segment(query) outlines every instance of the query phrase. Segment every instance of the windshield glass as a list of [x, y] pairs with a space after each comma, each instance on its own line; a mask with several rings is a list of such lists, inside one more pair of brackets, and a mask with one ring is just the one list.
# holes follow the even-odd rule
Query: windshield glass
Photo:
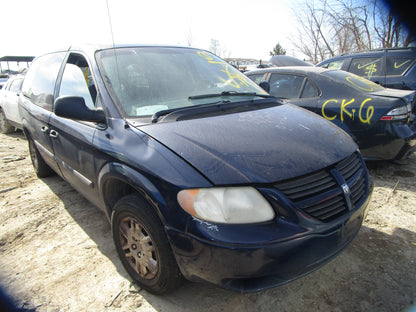
[[[212, 95], [218, 93], [218, 97], [225, 97], [229, 94], [235, 94], [226, 98], [230, 101], [238, 101], [242, 99], [235, 95], [249, 93], [254, 97], [253, 93], [267, 95], [266, 92], [232, 66], [224, 61], [208, 52], [190, 48], [146, 47], [124, 48], [99, 51], [97, 57], [101, 74], [108, 90], [116, 103], [120, 104], [126, 114], [130, 117], [139, 117], [150, 116], [160, 111], [204, 104], [213, 102]], [[211, 95], [206, 98], [201, 95]]]
[[383, 90], [385, 88], [369, 80], [354, 74], [340, 70], [329, 70], [331, 71], [326, 71], [321, 74], [328, 76], [337, 81], [348, 85], [358, 90], [365, 92], [371, 92]]

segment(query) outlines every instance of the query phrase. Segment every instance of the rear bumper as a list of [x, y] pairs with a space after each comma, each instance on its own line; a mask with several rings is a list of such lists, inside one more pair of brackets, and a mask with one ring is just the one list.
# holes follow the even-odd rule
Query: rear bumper
[[412, 122], [408, 127], [409, 127], [409, 136], [405, 138], [405, 143], [399, 153], [396, 159], [405, 159], [409, 157], [412, 153], [416, 151], [416, 118], [413, 117]]
[[379, 129], [377, 134], [368, 135], [371, 140], [366, 141], [364, 144], [359, 144], [362, 155], [365, 160], [400, 160], [408, 158], [410, 154], [416, 150], [416, 119], [414, 119], [412, 123], [408, 124], [393, 122], [390, 123], [386, 122], [383, 129]]
[[[358, 210], [332, 224], [330, 229], [321, 224], [320, 230], [312, 229], [267, 244], [247, 245], [235, 245], [221, 244], [214, 241], [207, 241], [191, 235], [171, 229], [167, 230], [169, 238], [179, 266], [184, 276], [191, 281], [205, 281], [227, 289], [243, 292], [258, 291], [287, 283], [311, 272], [328, 262], [346, 247], [358, 233], [367, 212], [370, 195]], [[271, 233], [262, 233], [259, 226], [259, 236], [273, 234]]]

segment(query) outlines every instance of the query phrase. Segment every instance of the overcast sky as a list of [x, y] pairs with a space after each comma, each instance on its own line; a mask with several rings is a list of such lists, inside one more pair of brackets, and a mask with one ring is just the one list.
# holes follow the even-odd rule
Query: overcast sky
[[[188, 45], [189, 40], [195, 48], [209, 49], [211, 39], [215, 39], [228, 52], [224, 56], [270, 60], [269, 53], [278, 42], [287, 50], [287, 54], [296, 56], [291, 46], [289, 38], [295, 34], [295, 24], [291, 8], [293, 0], [211, 0], [207, 1], [191, 0], [107, 0], [115, 43], [135, 43]], [[11, 55], [38, 55], [76, 43], [112, 43], [112, 38], [106, 0], [3, 0], [1, 6], [2, 31], [0, 37], [0, 56]]]

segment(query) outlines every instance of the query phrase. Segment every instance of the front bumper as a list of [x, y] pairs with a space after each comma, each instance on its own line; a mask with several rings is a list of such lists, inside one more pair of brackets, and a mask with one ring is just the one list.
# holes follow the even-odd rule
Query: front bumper
[[[245, 232], [243, 226], [234, 226], [234, 234], [231, 226], [222, 227], [198, 220], [193, 219], [189, 228], [192, 233], [192, 227], [198, 228], [199, 232], [205, 232], [209, 240], [199, 238], [194, 235], [177, 231], [173, 229], [167, 229], [168, 236], [179, 266], [184, 276], [191, 281], [204, 281], [228, 289], [241, 292], [258, 291], [284, 284], [313, 271], [329, 261], [345, 248], [357, 234], [366, 215], [371, 195], [369, 195], [358, 209], [330, 224], [325, 224], [317, 222], [315, 227], [305, 227], [289, 223], [282, 220], [272, 226], [266, 225], [249, 226]], [[218, 243], [221, 237], [228, 237], [233, 236], [241, 236], [241, 241], [251, 241], [251, 244]], [[278, 239], [270, 240], [271, 235], [273, 235], [273, 226], [278, 230]], [[269, 239], [269, 243], [255, 243], [256, 240], [260, 241], [263, 237]], [[280, 233], [291, 233], [284, 238]], [[257, 231], [256, 238], [251, 234]]]

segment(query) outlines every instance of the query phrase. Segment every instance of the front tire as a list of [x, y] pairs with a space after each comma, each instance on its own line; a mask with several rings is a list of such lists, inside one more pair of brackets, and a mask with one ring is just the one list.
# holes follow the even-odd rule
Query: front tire
[[141, 286], [145, 289], [155, 294], [164, 294], [172, 291], [182, 283], [183, 279], [166, 236], [163, 225], [155, 211], [147, 202], [137, 195], [128, 195], [119, 200], [115, 205], [112, 217], [112, 226], [113, 236], [116, 248], [123, 265], [131, 277]]

